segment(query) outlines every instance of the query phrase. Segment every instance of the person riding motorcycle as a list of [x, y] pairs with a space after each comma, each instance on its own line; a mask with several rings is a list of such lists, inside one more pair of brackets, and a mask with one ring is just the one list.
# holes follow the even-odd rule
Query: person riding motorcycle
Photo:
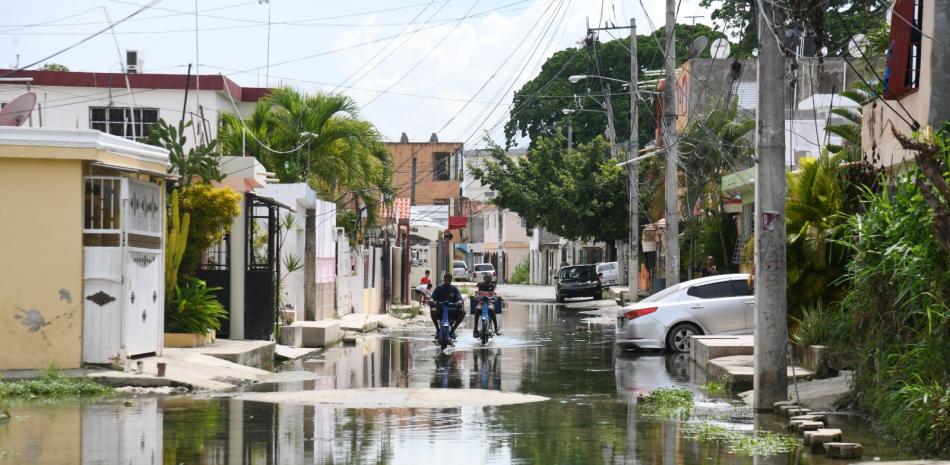
[[[496, 295], [495, 290], [496, 287], [491, 275], [485, 274], [483, 282], [478, 283], [477, 288], [478, 288], [476, 301], [479, 310], [481, 307], [481, 300], [483, 296], [490, 297], [494, 297], [500, 304], [501, 297]], [[489, 313], [497, 335], [501, 335], [495, 310], [494, 305], [489, 305]], [[473, 334], [475, 338], [478, 338], [477, 325], [475, 325], [475, 329], [473, 329]], [[475, 314], [477, 319], [480, 312], [476, 311]]]
[[431, 296], [430, 314], [437, 335], [442, 314], [441, 302], [448, 302], [451, 304], [448, 309], [449, 319], [452, 324], [451, 333], [452, 339], [456, 338], [455, 331], [464, 319], [465, 313], [462, 307], [462, 302], [461, 293], [458, 288], [451, 284], [453, 278], [451, 273], [446, 273], [443, 278], [443, 283], [436, 287]]

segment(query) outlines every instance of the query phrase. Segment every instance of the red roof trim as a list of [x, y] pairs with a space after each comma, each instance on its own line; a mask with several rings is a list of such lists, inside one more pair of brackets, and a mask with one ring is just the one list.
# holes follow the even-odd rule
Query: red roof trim
[[[125, 87], [125, 77], [128, 76], [130, 87], [138, 89], [185, 89], [187, 76], [182, 74], [131, 74], [117, 73], [71, 72], [28, 70], [15, 71], [6, 69], [0, 69], [0, 75], [11, 73], [8, 77], [33, 77], [32, 85], [72, 87], [95, 87], [99, 88], [118, 87]], [[202, 90], [227, 91], [237, 100], [244, 102], [256, 102], [266, 95], [271, 89], [265, 88], [241, 87], [226, 77], [219, 75], [200, 75], [200, 83]], [[197, 89], [198, 81], [195, 76], [191, 76], [188, 89]]]

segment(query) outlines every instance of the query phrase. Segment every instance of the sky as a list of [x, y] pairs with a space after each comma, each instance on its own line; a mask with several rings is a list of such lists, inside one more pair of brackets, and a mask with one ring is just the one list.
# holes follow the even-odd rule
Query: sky
[[[361, 107], [360, 116], [374, 123], [387, 140], [398, 140], [403, 131], [414, 141], [426, 141], [434, 131], [441, 141], [463, 141], [469, 149], [481, 143], [485, 131], [500, 142], [513, 92], [537, 74], [543, 61], [559, 50], [574, 46], [585, 34], [587, 23], [627, 25], [631, 16], [636, 18], [639, 34], [647, 34], [664, 23], [664, 0], [380, 0], [351, 1], [299, 0], [163, 0], [103, 34], [48, 60], [78, 71], [120, 71], [125, 49], [141, 51], [145, 72], [185, 74], [189, 62], [202, 74], [224, 74], [242, 86], [290, 86], [306, 91], [338, 91], [353, 97]], [[25, 66], [76, 43], [109, 25], [131, 14], [152, 1], [0, 0], [0, 67]], [[698, 6], [699, 0], [680, 0], [679, 22], [696, 21], [711, 25], [710, 12]], [[603, 32], [600, 40], [612, 39]], [[697, 14], [703, 18], [684, 19]]]

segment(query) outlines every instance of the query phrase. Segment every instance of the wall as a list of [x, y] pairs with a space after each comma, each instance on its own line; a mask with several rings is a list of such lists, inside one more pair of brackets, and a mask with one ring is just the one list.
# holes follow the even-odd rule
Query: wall
[[44, 369], [54, 364], [61, 369], [80, 367], [82, 351], [82, 199], [81, 160], [32, 160], [0, 158], [0, 198], [7, 199], [0, 208], [0, 260], [5, 271], [0, 283], [0, 369]]
[[415, 205], [432, 205], [434, 199], [459, 199], [461, 182], [457, 179], [449, 181], [432, 181], [432, 154], [436, 152], [448, 152], [458, 156], [462, 148], [462, 143], [386, 143], [388, 148], [393, 156], [394, 170], [394, 184], [398, 197], [410, 198], [412, 182], [412, 159], [416, 158], [416, 172]]

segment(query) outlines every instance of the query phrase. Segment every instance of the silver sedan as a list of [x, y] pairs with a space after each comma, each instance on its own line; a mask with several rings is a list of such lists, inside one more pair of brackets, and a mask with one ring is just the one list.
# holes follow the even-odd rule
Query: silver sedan
[[753, 333], [754, 307], [754, 295], [747, 274], [729, 274], [700, 278], [680, 283], [663, 290], [639, 302], [620, 309], [617, 316], [618, 320], [615, 331], [615, 343], [624, 348], [655, 349], [689, 353], [692, 335], [741, 334]]

